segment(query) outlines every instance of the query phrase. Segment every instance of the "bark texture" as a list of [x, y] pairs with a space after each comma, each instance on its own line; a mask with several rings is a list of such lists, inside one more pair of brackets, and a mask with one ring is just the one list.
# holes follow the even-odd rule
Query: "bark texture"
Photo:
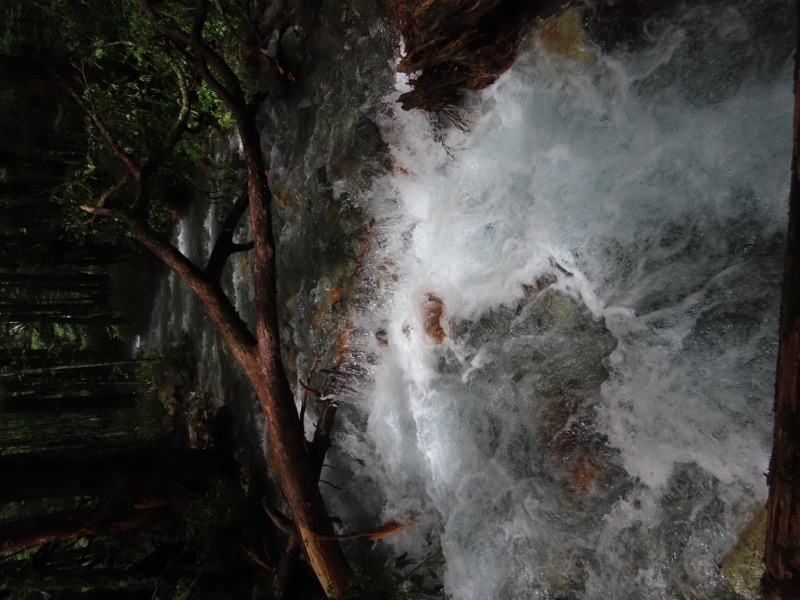
[[[95, 206], [84, 206], [84, 210], [92, 215], [119, 218], [128, 223], [134, 238], [165, 264], [198, 296], [229, 349], [250, 380], [266, 418], [271, 453], [301, 545], [322, 587], [330, 597], [339, 598], [344, 592], [350, 570], [338, 542], [331, 538], [333, 528], [318, 486], [318, 471], [309, 452], [290, 384], [281, 361], [277, 304], [275, 244], [272, 229], [271, 208], [272, 196], [267, 182], [266, 167], [255, 117], [260, 103], [259, 97], [247, 102], [239, 80], [225, 60], [202, 40], [202, 31], [207, 12], [207, 2], [199, 0], [195, 9], [195, 19], [191, 32], [184, 31], [168, 22], [148, 0], [139, 0], [139, 5], [156, 30], [162, 34], [172, 50], [208, 84], [226, 106], [236, 122], [247, 172], [246, 196], [237, 205], [236, 210], [241, 214], [247, 206], [252, 233], [256, 321], [254, 333], [250, 331], [219, 284], [219, 273], [225, 260], [234, 248], [227, 232], [236, 224], [227, 223], [205, 270], [197, 266], [147, 224], [148, 169], [140, 167], [133, 157], [124, 152], [100, 117], [85, 107], [90, 117], [128, 172], [121, 182], [134, 181], [138, 189], [133, 209], [109, 208], [115, 187]], [[185, 92], [183, 107], [173, 132], [179, 135], [187, 105]], [[159, 165], [164, 157], [158, 156], [149, 161], [146, 165]], [[173, 148], [175, 141], [171, 132], [164, 147]]]
[[792, 168], [787, 246], [785, 264], [775, 402], [775, 418], [772, 457], [768, 479], [769, 491], [765, 555], [766, 572], [764, 576], [765, 598], [772, 600], [787, 600], [800, 598], [800, 152], [798, 134], [800, 126], [800, 98], [798, 87], [800, 75], [800, 62], [795, 63], [795, 100]]

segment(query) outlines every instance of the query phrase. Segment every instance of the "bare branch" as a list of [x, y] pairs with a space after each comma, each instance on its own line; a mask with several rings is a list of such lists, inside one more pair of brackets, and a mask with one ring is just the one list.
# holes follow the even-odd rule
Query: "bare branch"
[[305, 394], [311, 394], [320, 398], [324, 395], [319, 391], [312, 388], [307, 384], [301, 380], [298, 380], [299, 385], [303, 388]]
[[117, 218], [128, 224], [134, 239], [138, 241], [180, 278], [182, 282], [200, 297], [206, 307], [209, 316], [240, 364], [251, 363], [257, 350], [256, 340], [230, 300], [215, 281], [211, 281], [196, 265], [173, 245], [153, 230], [144, 219], [125, 211], [95, 206], [82, 205], [81, 210], [95, 216]]
[[83, 211], [96, 217], [96, 216], [115, 218], [125, 220], [127, 220], [125, 213], [119, 210], [112, 209], [95, 206], [81, 205], [80, 208]]
[[104, 207], [107, 201], [115, 194], [121, 189], [122, 189], [127, 182], [130, 174], [127, 170], [117, 183], [104, 193], [101, 197], [98, 203], [98, 207]]
[[127, 40], [118, 40], [118, 41], [106, 43], [102, 46], [107, 47], [121, 46], [134, 47], [139, 46], [134, 42]]
[[182, 74], [176, 67], [172, 69], [176, 76], [181, 94], [181, 108], [178, 116], [176, 120], [158, 152], [154, 156], [148, 163], [145, 168], [151, 170], [160, 165], [172, 151], [185, 131], [190, 111], [190, 104], [188, 92], [185, 80]]
[[319, 392], [311, 388], [311, 380], [316, 369], [321, 359], [325, 353], [325, 349], [324, 349], [318, 353], [308, 373], [306, 383], [299, 379], [298, 382], [304, 390], [304, 393], [301, 402], [301, 406], [299, 415], [299, 419], [302, 425], [304, 423], [304, 419], [308, 398], [308, 394], [310, 393], [320, 397], [323, 395]]
[[[80, 208], [88, 213], [87, 208], [92, 208], [92, 212], [97, 208], [103, 208], [110, 199], [120, 190], [125, 186], [130, 176], [129, 171], [125, 171], [119, 181], [106, 191], [101, 197], [96, 207], [81, 206]], [[90, 225], [97, 217], [102, 215], [96, 214], [92, 214], [91, 218], [84, 222], [83, 225]]]
[[243, 44], [246, 44], [247, 42], [238, 32], [236, 28], [231, 22], [227, 14], [221, 4], [219, 0], [214, 0], [215, 5], [222, 19], [223, 19], [230, 30]]
[[181, 96], [181, 108], [177, 118], [161, 146], [141, 169], [141, 176], [137, 181], [138, 189], [131, 211], [146, 220], [149, 205], [149, 180], [151, 176], [171, 153], [186, 130], [190, 111], [190, 104], [188, 92], [184, 77], [177, 68], [172, 68], [176, 76]]
[[234, 253], [252, 249], [253, 243], [241, 244], [233, 243], [233, 235], [237, 225], [247, 208], [249, 203], [248, 195], [244, 192], [236, 201], [233, 207], [223, 223], [220, 231], [209, 258], [205, 271], [208, 278], [218, 282], [221, 277], [227, 259]]
[[124, 150], [110, 130], [100, 118], [93, 106], [74, 91], [70, 90], [71, 96], [95, 125], [102, 135], [113, 152], [126, 167], [130, 174], [139, 185], [141, 185], [142, 176], [141, 169], [130, 155]]
[[200, 76], [219, 97], [227, 107], [234, 105], [235, 101], [229, 91], [214, 75], [210, 70], [206, 62], [192, 54], [184, 45], [169, 39], [170, 47], [184, 62], [188, 66]]
[[379, 526], [372, 528], [356, 532], [330, 535], [320, 535], [320, 539], [337, 540], [349, 540], [365, 538], [372, 540], [376, 540], [384, 538], [399, 532], [417, 522], [418, 515], [414, 514], [404, 521], [390, 521]]
[[241, 546], [250, 559], [258, 566], [264, 571], [270, 575], [274, 575], [276, 571], [276, 568], [270, 565], [258, 556], [255, 552], [244, 546]]
[[272, 506], [266, 499], [262, 499], [262, 506], [265, 512], [275, 526], [291, 538], [297, 537], [297, 531], [295, 525], [292, 520], [285, 516]]

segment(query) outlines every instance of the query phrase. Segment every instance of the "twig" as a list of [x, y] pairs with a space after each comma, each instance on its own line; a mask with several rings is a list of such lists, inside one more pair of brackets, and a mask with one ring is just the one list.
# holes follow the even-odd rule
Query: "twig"
[[142, 177], [141, 170], [134, 160], [121, 146], [109, 129], [97, 114], [93, 106], [87, 102], [73, 90], [70, 91], [71, 96], [95, 125], [102, 135], [113, 152], [126, 167], [133, 178], [140, 186]]
[[[100, 208], [105, 207], [106, 202], [115, 194], [124, 187], [127, 182], [130, 175], [130, 171], [126, 171], [117, 183], [110, 188], [103, 194], [98, 202], [97, 207]], [[92, 224], [99, 214], [93, 214], [90, 218], [83, 223], [84, 226]], [[90, 212], [83, 207], [80, 208], [86, 212]]]
[[250, 559], [258, 566], [263, 570], [274, 577], [275, 571], [276, 573], [276, 568], [268, 564], [258, 556], [255, 552], [244, 546], [241, 546]]
[[419, 515], [414, 514], [404, 521], [390, 521], [376, 527], [356, 532], [330, 535], [319, 535], [319, 539], [338, 540], [350, 540], [363, 538], [367, 538], [371, 540], [376, 540], [384, 538], [399, 532], [407, 527], [416, 523]]
[[224, 10], [219, 0], [214, 0], [215, 5], [217, 8], [220, 15], [225, 22], [231, 32], [243, 44], [247, 44], [247, 41], [238, 33], [237, 29], [231, 22], [227, 14]]
[[180, 139], [186, 128], [190, 111], [190, 104], [188, 92], [185, 80], [179, 69], [173, 67], [172, 70], [177, 79], [181, 97], [181, 108], [178, 116], [170, 131], [158, 151], [148, 163], [145, 168], [151, 170], [160, 165], [172, 151]]
[[306, 384], [302, 380], [298, 380], [299, 383], [304, 390], [304, 393], [301, 402], [301, 406], [299, 416], [300, 424], [304, 424], [305, 413], [307, 405], [308, 397], [309, 393], [321, 398], [322, 398], [322, 393], [310, 387], [312, 377], [321, 359], [325, 353], [325, 349], [324, 349], [318, 353], [308, 373]]
[[304, 390], [305, 394], [311, 394], [320, 398], [324, 395], [319, 391], [310, 387], [306, 383], [301, 380], [297, 381]]
[[110, 42], [103, 44], [103, 47], [111, 47], [120, 45], [130, 47], [136, 47], [140, 45], [128, 40], [119, 40], [114, 42]]
[[282, 531], [288, 536], [293, 537], [297, 536], [297, 531], [292, 520], [285, 516], [276, 509], [270, 505], [266, 499], [262, 499], [262, 508], [276, 527]]

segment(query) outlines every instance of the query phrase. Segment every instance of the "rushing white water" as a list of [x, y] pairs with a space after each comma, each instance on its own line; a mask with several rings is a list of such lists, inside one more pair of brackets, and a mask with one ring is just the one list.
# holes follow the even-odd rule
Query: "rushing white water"
[[[419, 559], [441, 549], [447, 595], [457, 600], [737, 598], [718, 568], [744, 525], [765, 501], [778, 309], [791, 147], [791, 7], [784, 0], [697, 5], [648, 24], [646, 39], [634, 50], [592, 51], [597, 60], [578, 62], [549, 52], [532, 36], [513, 67], [495, 85], [470, 100], [468, 134], [396, 108], [397, 89], [377, 112], [363, 82], [377, 82], [388, 68], [370, 45], [381, 29], [363, 35], [347, 26], [344, 60], [334, 60], [329, 70], [348, 85], [318, 86], [297, 105], [276, 103], [282, 132], [297, 129], [295, 141], [274, 141], [271, 166], [278, 204], [282, 299], [292, 314], [282, 322], [283, 336], [298, 345], [297, 369], [304, 374], [320, 349], [333, 344], [324, 305], [343, 269], [327, 255], [352, 253], [362, 229], [352, 223], [350, 206], [364, 206], [377, 220], [358, 299], [350, 309], [363, 377], [347, 384], [359, 390], [340, 404], [336, 442], [324, 478], [342, 489], [323, 487], [332, 509], [350, 528], [417, 513], [417, 524], [386, 540], [388, 550]], [[198, 302], [170, 278], [161, 290], [160, 328], [145, 343], [157, 346], [183, 330], [198, 347], [198, 379], [222, 397], [250, 398], [235, 372], [223, 371], [218, 342]], [[368, 176], [344, 179], [347, 168], [370, 173], [369, 161], [357, 162], [353, 146], [369, 146], [376, 111], [395, 166], [366, 193], [359, 188]], [[178, 242], [184, 253], [203, 263], [216, 221], [214, 208], [193, 207], [181, 226]], [[224, 282], [247, 319], [252, 307], [247, 263], [236, 257]], [[425, 331], [431, 322], [432, 295], [441, 300], [444, 339], [440, 344]]]
[[[744, 523], [765, 499], [782, 249], [789, 176], [792, 96], [790, 66], [740, 8], [684, 9], [678, 19], [653, 24], [650, 37], [639, 51], [596, 52], [596, 62], [577, 62], [549, 53], [533, 38], [510, 71], [473, 101], [471, 132], [433, 128], [425, 116], [394, 111], [382, 126], [394, 157], [395, 172], [374, 186], [372, 209], [377, 220], [369, 278], [375, 293], [356, 323], [369, 333], [363, 348], [376, 361], [357, 408], [366, 417], [343, 424], [342, 453], [365, 464], [353, 486], [380, 491], [370, 502], [388, 518], [418, 512], [420, 523], [387, 542], [420, 558], [440, 542], [444, 556], [446, 592], [458, 600], [498, 598], [733, 598], [718, 569]], [[432, 293], [443, 301], [445, 340], [439, 345], [425, 330], [425, 305]]]

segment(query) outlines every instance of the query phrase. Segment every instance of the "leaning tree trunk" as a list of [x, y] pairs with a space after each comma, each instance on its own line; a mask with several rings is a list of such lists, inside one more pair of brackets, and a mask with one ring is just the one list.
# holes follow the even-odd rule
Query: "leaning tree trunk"
[[779, 349], [776, 381], [774, 433], [772, 455], [768, 479], [769, 491], [765, 554], [766, 572], [763, 579], [766, 591], [766, 600], [787, 600], [800, 598], [800, 151], [798, 133], [800, 126], [800, 57], [796, 57], [795, 74], [795, 103], [793, 137], [793, 149], [788, 232], [781, 311]]
[[260, 150], [260, 139], [253, 114], [239, 113], [237, 123], [247, 164], [250, 223], [254, 238], [254, 287], [256, 291], [256, 331], [254, 337], [224, 294], [219, 284], [143, 223], [128, 216], [133, 236], [173, 271], [198, 296], [237, 362], [242, 366], [253, 387], [266, 418], [271, 452], [286, 500], [307, 558], [323, 588], [330, 597], [338, 598], [344, 593], [349, 575], [349, 569], [338, 541], [332, 538], [332, 525], [319, 489], [317, 474], [312, 458], [306, 450], [304, 431], [298, 415], [293, 393], [280, 358], [277, 311], [275, 250], [270, 213], [271, 194], [266, 180], [264, 160]]
[[[182, 99], [180, 115], [157, 153], [141, 164], [120, 145], [98, 114], [77, 93], [71, 96], [82, 107], [127, 171], [121, 180], [105, 194], [97, 206], [81, 207], [95, 217], [104, 216], [122, 219], [130, 226], [133, 237], [165, 264], [198, 296], [236, 361], [242, 366], [252, 385], [266, 417], [271, 451], [275, 457], [282, 489], [293, 518], [298, 538], [323, 588], [330, 597], [338, 598], [344, 593], [349, 572], [342, 550], [332, 534], [332, 525], [320, 492], [312, 458], [306, 448], [306, 441], [290, 385], [281, 362], [278, 332], [275, 245], [272, 231], [271, 210], [272, 196], [267, 182], [266, 167], [255, 117], [263, 97], [257, 93], [248, 103], [239, 79], [225, 59], [203, 40], [202, 33], [208, 11], [207, 0], [197, 0], [191, 32], [184, 31], [158, 14], [150, 0], [137, 1], [155, 29], [164, 36], [172, 51], [205, 82], [226, 106], [235, 120], [247, 168], [247, 198], [252, 236], [256, 323], [255, 332], [250, 331], [221, 287], [218, 277], [219, 252], [212, 251], [209, 268], [202, 269], [149, 227], [146, 217], [150, 197], [148, 179], [164, 162], [185, 130], [189, 111], [189, 98], [182, 77], [178, 76]], [[105, 203], [129, 181], [136, 183], [136, 197], [131, 210], [110, 209]], [[230, 249], [230, 239], [223, 244]]]

